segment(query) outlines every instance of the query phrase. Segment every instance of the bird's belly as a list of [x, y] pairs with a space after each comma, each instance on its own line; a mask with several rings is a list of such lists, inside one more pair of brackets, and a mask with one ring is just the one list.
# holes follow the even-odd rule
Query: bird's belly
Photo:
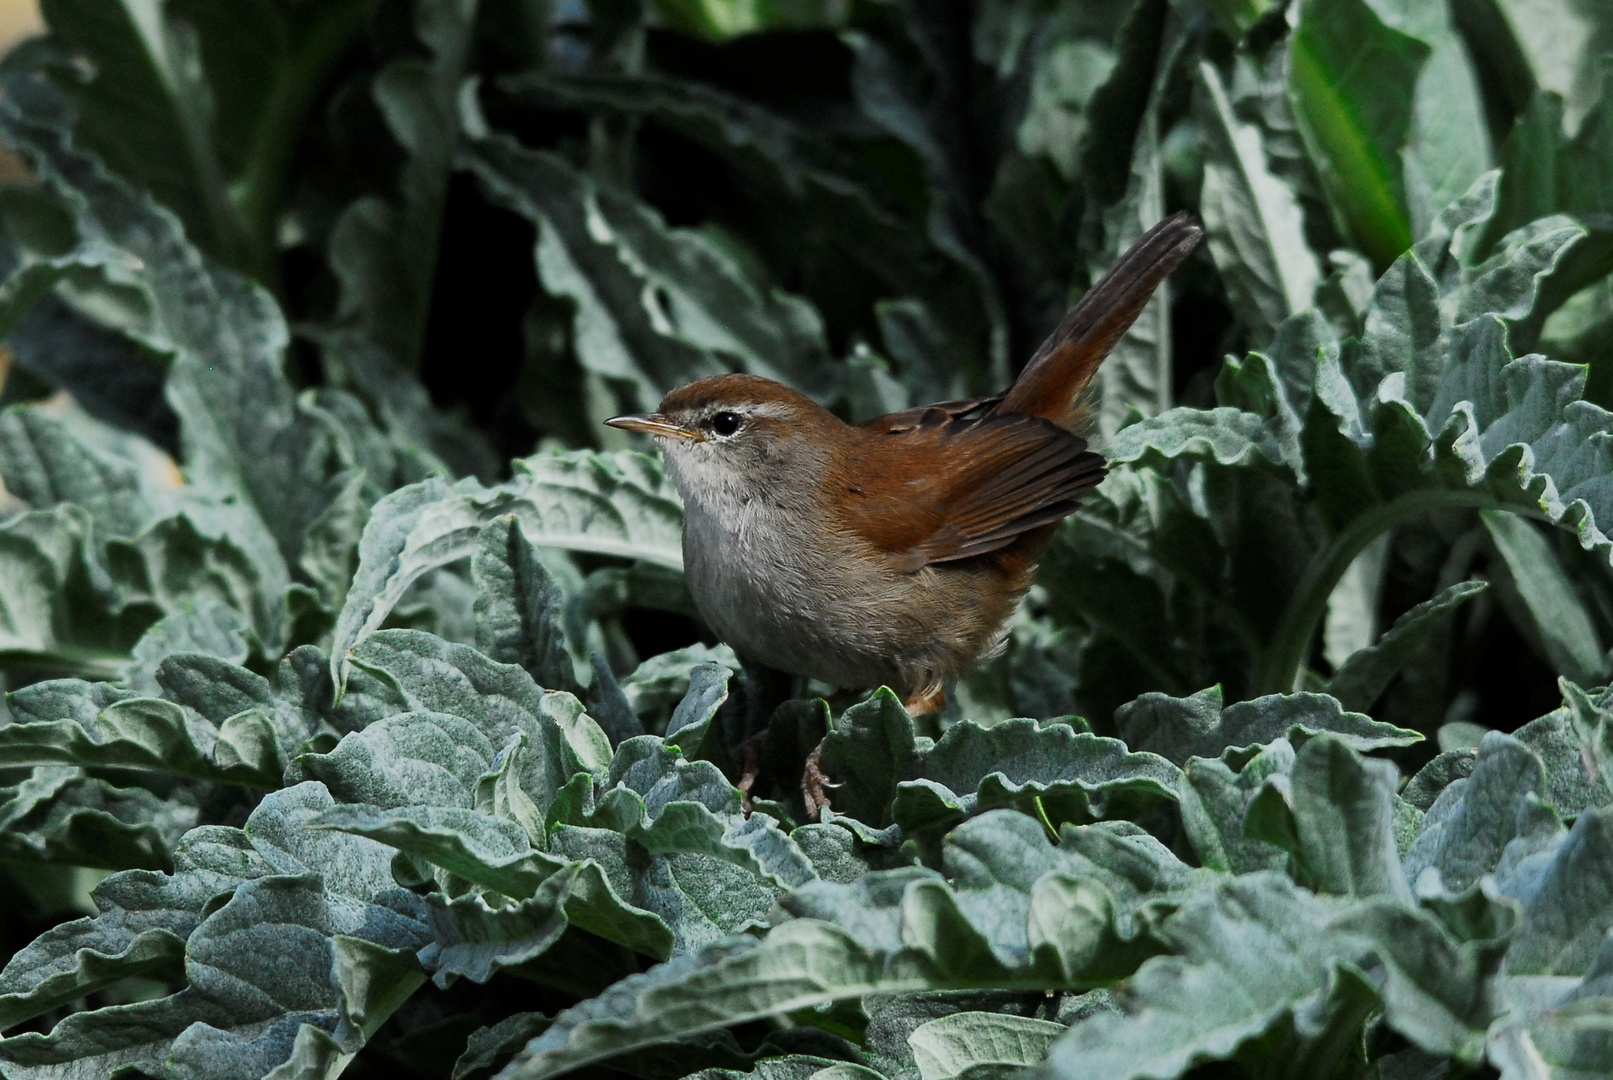
[[692, 518], [686, 521], [684, 541], [685, 569], [691, 594], [710, 628], [742, 656], [780, 670], [852, 689], [886, 685], [910, 694], [972, 665], [993, 649], [1016, 598], [1004, 598], [1000, 584], [988, 589], [984, 569], [954, 566], [901, 573], [861, 552], [842, 551], [818, 536], [815, 543], [756, 543], [753, 536], [778, 537], [777, 529], [708, 528]]

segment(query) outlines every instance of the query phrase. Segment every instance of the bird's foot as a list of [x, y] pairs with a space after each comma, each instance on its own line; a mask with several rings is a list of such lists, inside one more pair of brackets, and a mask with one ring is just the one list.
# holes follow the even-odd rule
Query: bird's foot
[[831, 781], [821, 766], [821, 756], [824, 742], [820, 742], [806, 758], [802, 782], [802, 792], [808, 820], [814, 822], [819, 820], [823, 809], [829, 807], [830, 802], [826, 789], [838, 788], [843, 785]]
[[[808, 821], [819, 821], [822, 810], [831, 804], [826, 789], [839, 788], [841, 784], [832, 782], [822, 768], [820, 761], [824, 742], [820, 742], [807, 757], [802, 780], [802, 790]], [[939, 712], [946, 704], [945, 692], [940, 685], [932, 685], [908, 697], [903, 706], [910, 715], [917, 716]]]

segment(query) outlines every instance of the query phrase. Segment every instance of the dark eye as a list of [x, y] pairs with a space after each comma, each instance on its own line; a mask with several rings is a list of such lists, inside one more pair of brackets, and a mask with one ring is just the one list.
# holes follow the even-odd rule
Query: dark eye
[[711, 416], [710, 425], [714, 433], [720, 436], [730, 436], [737, 432], [742, 423], [741, 418], [738, 414], [728, 411], [722, 411]]

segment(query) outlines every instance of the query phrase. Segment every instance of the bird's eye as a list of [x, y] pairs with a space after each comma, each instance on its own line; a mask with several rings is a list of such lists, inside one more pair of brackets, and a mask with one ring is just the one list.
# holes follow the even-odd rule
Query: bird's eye
[[741, 418], [738, 414], [728, 411], [723, 411], [715, 414], [711, 417], [710, 424], [712, 431], [719, 436], [730, 436], [736, 433], [741, 425]]

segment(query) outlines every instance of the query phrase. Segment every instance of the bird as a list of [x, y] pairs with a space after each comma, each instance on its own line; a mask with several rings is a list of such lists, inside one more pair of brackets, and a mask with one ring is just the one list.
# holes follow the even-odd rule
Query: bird
[[887, 686], [902, 696], [910, 714], [932, 713], [945, 705], [944, 686], [1002, 651], [1010, 621], [1058, 524], [1106, 474], [1105, 460], [1077, 431], [1086, 417], [1084, 394], [1105, 359], [1164, 280], [1196, 248], [1204, 233], [1187, 213], [1177, 213], [1145, 232], [1073, 307], [1005, 391], [988, 397], [932, 403], [852, 425], [782, 382], [742, 372], [707, 377], [670, 391], [655, 411], [611, 417], [607, 425], [653, 436], [684, 505], [682, 548], [688, 589], [702, 618], [741, 658], [847, 690]]

